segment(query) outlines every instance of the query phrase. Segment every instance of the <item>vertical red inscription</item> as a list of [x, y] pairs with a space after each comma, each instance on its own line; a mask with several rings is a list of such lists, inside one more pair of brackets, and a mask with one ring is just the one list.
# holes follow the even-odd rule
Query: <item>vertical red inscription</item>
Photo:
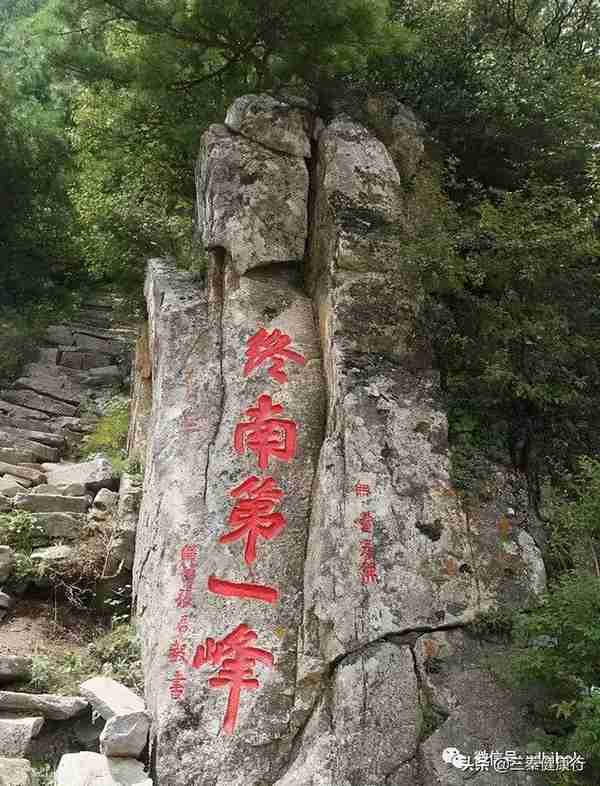
[[246, 625], [241, 624], [219, 642], [208, 638], [205, 644], [197, 647], [192, 663], [193, 668], [199, 668], [208, 663], [220, 667], [217, 676], [209, 679], [210, 688], [229, 687], [229, 693], [223, 728], [226, 733], [232, 734], [236, 725], [240, 699], [242, 690], [258, 689], [259, 685], [258, 679], [254, 676], [253, 671], [257, 660], [267, 666], [272, 667], [274, 660], [270, 652], [251, 646], [257, 640], [257, 634]]
[[247, 360], [244, 367], [244, 377], [248, 376], [259, 366], [268, 360], [272, 361], [267, 373], [278, 382], [283, 383], [288, 382], [288, 376], [283, 370], [284, 361], [288, 360], [300, 365], [305, 365], [306, 361], [303, 356], [289, 348], [292, 340], [289, 336], [276, 328], [270, 333], [262, 327], [247, 343], [246, 356]]
[[249, 566], [256, 560], [256, 543], [259, 536], [267, 540], [275, 538], [285, 526], [286, 520], [282, 514], [273, 511], [275, 505], [279, 503], [283, 496], [283, 491], [277, 487], [275, 481], [271, 476], [261, 480], [255, 476], [251, 476], [229, 493], [237, 500], [228, 520], [228, 524], [233, 531], [219, 537], [219, 543], [228, 543], [241, 538], [246, 534], [246, 542], [244, 552], [244, 560]]
[[172, 698], [176, 700], [180, 700], [183, 696], [185, 691], [185, 677], [183, 673], [178, 669], [170, 682], [169, 687], [170, 694]]
[[269, 395], [263, 394], [258, 399], [257, 405], [247, 409], [245, 413], [250, 421], [237, 424], [235, 428], [234, 441], [235, 450], [241, 455], [247, 448], [257, 455], [259, 467], [263, 470], [267, 468], [269, 459], [271, 455], [281, 460], [289, 461], [295, 456], [297, 433], [297, 426], [294, 421], [275, 417], [283, 412], [283, 406], [279, 404], [274, 404]]
[[370, 496], [371, 492], [370, 486], [364, 483], [358, 482], [355, 486], [355, 493], [357, 497], [366, 497]]

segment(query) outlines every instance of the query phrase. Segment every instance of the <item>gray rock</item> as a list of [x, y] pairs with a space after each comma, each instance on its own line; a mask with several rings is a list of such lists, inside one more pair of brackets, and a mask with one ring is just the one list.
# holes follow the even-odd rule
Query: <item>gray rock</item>
[[11, 683], [17, 681], [30, 679], [31, 675], [31, 661], [28, 657], [12, 656], [0, 656], [0, 682], [7, 683]]
[[[32, 452], [28, 450], [5, 448], [0, 447], [0, 463], [4, 464], [19, 465], [23, 465], [32, 464], [34, 461], [34, 456]], [[35, 465], [39, 470], [39, 465], [35, 463]]]
[[111, 757], [127, 757], [138, 758], [147, 744], [150, 721], [147, 712], [129, 713], [125, 715], [115, 715], [108, 719], [100, 737], [100, 752]]
[[73, 559], [77, 551], [72, 547], [64, 545], [56, 545], [58, 546], [53, 546], [34, 550], [31, 555], [31, 559], [35, 561], [42, 561], [49, 565], [55, 565]]
[[123, 380], [122, 374], [118, 366], [112, 365], [89, 370], [85, 378], [86, 385], [93, 387], [98, 387], [114, 385], [120, 385]]
[[100, 368], [112, 365], [112, 355], [100, 352], [88, 351], [80, 349], [61, 348], [60, 361], [60, 365], [71, 368], [81, 370], [87, 370], [95, 368]]
[[87, 699], [97, 713], [107, 720], [114, 716], [145, 713], [145, 701], [127, 687], [108, 677], [94, 677], [81, 684], [80, 689], [81, 694]]
[[23, 466], [0, 462], [0, 474], [10, 474], [16, 477], [31, 481], [35, 485], [45, 482], [46, 477], [45, 474], [38, 470], [31, 469]]
[[14, 552], [8, 545], [0, 545], [0, 585], [7, 580], [11, 574], [14, 563]]
[[0, 493], [0, 513], [9, 512], [12, 508], [12, 499]]
[[59, 349], [54, 347], [52, 348], [44, 348], [39, 351], [39, 361], [47, 364], [56, 365], [58, 361]]
[[15, 602], [13, 598], [8, 594], [0, 590], [0, 610], [5, 612], [9, 610], [13, 607]]
[[27, 389], [17, 390], [3, 391], [3, 395], [4, 399], [20, 406], [52, 415], [67, 416], [75, 416], [78, 410], [78, 407], [62, 401], [58, 401], [48, 396], [39, 394], [33, 391]]
[[55, 432], [54, 421], [42, 421], [27, 417], [17, 417], [13, 415], [0, 415], [0, 425], [4, 430], [6, 427], [38, 432], [44, 434], [49, 432], [56, 436]]
[[109, 461], [105, 458], [96, 458], [90, 461], [75, 463], [53, 464], [44, 464], [43, 467], [47, 474], [49, 484], [58, 486], [77, 483], [83, 485], [88, 492], [96, 492], [102, 488], [114, 489], [118, 487], [118, 478]]
[[6, 715], [0, 717], [0, 756], [7, 757], [21, 757], [27, 754], [31, 744], [32, 739], [37, 736], [44, 723], [43, 717], [28, 717], [10, 716]]
[[63, 436], [57, 434], [24, 428], [16, 428], [6, 424], [6, 417], [0, 420], [0, 427], [3, 432], [20, 440], [31, 440], [41, 444], [60, 449], [64, 449], [66, 444]]
[[85, 513], [89, 505], [88, 496], [79, 497], [51, 494], [36, 494], [38, 493], [24, 494], [16, 494], [14, 505], [15, 509], [25, 510], [33, 513], [46, 512]]
[[53, 539], [67, 539], [71, 540], [80, 537], [85, 523], [85, 517], [82, 515], [69, 513], [53, 512], [48, 513], [33, 513], [32, 517], [35, 523], [41, 525], [44, 529], [48, 538]]
[[34, 488], [31, 492], [32, 494], [53, 495], [72, 496], [81, 497], [86, 495], [86, 490], [84, 485], [80, 483], [54, 485], [50, 485], [45, 483]]
[[62, 757], [55, 775], [55, 786], [88, 786], [92, 783], [96, 786], [152, 786], [152, 782], [145, 772], [143, 764], [132, 759], [110, 759], [101, 754], [86, 752], [73, 754], [67, 754]]
[[0, 429], [0, 446], [11, 449], [20, 449], [29, 451], [33, 454], [34, 460], [45, 461], [57, 461], [60, 455], [59, 451], [55, 448], [27, 439], [17, 437], [6, 432]]
[[231, 254], [233, 267], [240, 275], [253, 268], [268, 263], [303, 259], [307, 228], [308, 172], [303, 159], [275, 153], [230, 132], [223, 126], [212, 125], [203, 135], [201, 152], [197, 168], [198, 222], [206, 248], [223, 247]]
[[23, 485], [20, 484], [17, 480], [12, 478], [9, 476], [2, 476], [0, 479], [0, 493], [6, 497], [14, 497], [25, 490]]
[[72, 331], [68, 326], [62, 325], [55, 326], [51, 326], [47, 329], [46, 336], [47, 340], [51, 343], [59, 345], [71, 345], [74, 343]]
[[0, 691], [0, 712], [34, 713], [53, 720], [64, 720], [78, 716], [88, 708], [88, 703], [82, 697], [73, 697], [51, 694], [34, 694], [6, 691]]
[[124, 473], [120, 483], [118, 505], [113, 528], [112, 560], [118, 566], [121, 562], [127, 571], [132, 568], [134, 560], [136, 532], [142, 495], [142, 484], [133, 479], [128, 473]]
[[290, 106], [267, 95], [246, 95], [236, 99], [227, 112], [225, 125], [232, 130], [271, 149], [301, 157], [310, 158], [312, 129], [314, 122], [311, 113], [299, 108]]
[[26, 759], [4, 758], [0, 757], [0, 783], [3, 786], [37, 786], [37, 778], [30, 764]]
[[100, 489], [94, 498], [93, 505], [101, 511], [108, 511], [110, 512], [115, 511], [119, 500], [119, 494], [108, 490], [105, 487], [104, 489]]

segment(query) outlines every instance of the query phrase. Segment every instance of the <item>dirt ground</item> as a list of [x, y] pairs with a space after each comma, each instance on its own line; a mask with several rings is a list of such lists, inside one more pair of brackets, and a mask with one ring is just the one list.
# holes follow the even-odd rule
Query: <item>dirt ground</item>
[[74, 652], [85, 647], [90, 642], [107, 631], [106, 621], [83, 610], [70, 609], [63, 606], [56, 606], [49, 600], [40, 600], [28, 599], [18, 601], [15, 608], [0, 624], [0, 655], [14, 655], [25, 656], [55, 654], [62, 652]]

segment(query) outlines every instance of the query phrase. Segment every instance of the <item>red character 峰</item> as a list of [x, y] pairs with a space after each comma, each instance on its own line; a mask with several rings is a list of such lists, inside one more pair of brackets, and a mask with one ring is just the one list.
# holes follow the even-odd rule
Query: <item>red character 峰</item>
[[209, 684], [211, 688], [229, 687], [229, 693], [223, 728], [226, 733], [232, 734], [236, 725], [240, 699], [242, 690], [258, 689], [259, 685], [258, 679], [252, 674], [257, 660], [271, 668], [275, 660], [270, 652], [252, 646], [258, 635], [246, 625], [242, 623], [220, 641], [208, 638], [205, 644], [197, 647], [192, 664], [193, 668], [199, 668], [208, 663], [220, 667], [217, 676], [209, 679]]
[[258, 397], [258, 405], [247, 409], [246, 414], [251, 420], [235, 425], [234, 444], [237, 453], [242, 454], [247, 447], [258, 456], [258, 464], [261, 469], [266, 469], [271, 455], [281, 460], [290, 461], [294, 456], [296, 447], [297, 431], [297, 426], [294, 421], [275, 417], [283, 412], [283, 406], [279, 404], [274, 404], [269, 395], [265, 394]]
[[272, 361], [267, 373], [274, 379], [281, 383], [287, 382], [288, 376], [283, 370], [284, 361], [289, 360], [300, 365], [305, 365], [306, 361], [302, 355], [290, 349], [291, 339], [288, 335], [276, 328], [270, 333], [262, 327], [247, 343], [246, 356], [247, 360], [244, 367], [244, 377], [248, 376], [260, 365], [268, 360]]
[[228, 543], [241, 538], [246, 534], [246, 543], [244, 551], [244, 560], [249, 566], [256, 560], [256, 543], [259, 536], [267, 540], [271, 540], [278, 535], [287, 523], [283, 514], [272, 511], [276, 504], [280, 502], [283, 496], [283, 491], [277, 487], [275, 481], [271, 476], [262, 480], [255, 476], [252, 476], [229, 493], [237, 500], [234, 508], [229, 517], [228, 523], [232, 531], [221, 536], [219, 542]]

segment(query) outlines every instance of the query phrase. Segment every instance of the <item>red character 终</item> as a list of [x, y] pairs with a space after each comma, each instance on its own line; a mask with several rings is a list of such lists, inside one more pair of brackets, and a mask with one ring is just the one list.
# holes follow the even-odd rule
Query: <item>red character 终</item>
[[284, 361], [289, 360], [300, 365], [305, 365], [306, 361], [303, 356], [289, 348], [292, 339], [277, 328], [270, 333], [262, 327], [247, 343], [246, 356], [247, 360], [244, 367], [244, 376], [246, 377], [260, 365], [268, 360], [272, 361], [267, 373], [274, 379], [281, 383], [287, 382], [288, 376], [283, 370]]
[[228, 523], [232, 531], [221, 536], [218, 542], [227, 543], [237, 540], [246, 535], [246, 542], [244, 552], [244, 560], [249, 566], [256, 560], [256, 543], [259, 536], [267, 540], [271, 540], [279, 534], [286, 524], [286, 518], [280, 513], [274, 512], [273, 508], [283, 498], [283, 491], [277, 487], [275, 481], [271, 476], [262, 480], [255, 476], [252, 476], [230, 492], [231, 496], [237, 499], [235, 506], [228, 519]]
[[296, 447], [297, 427], [295, 421], [273, 417], [283, 412], [283, 406], [279, 404], [274, 404], [270, 396], [263, 393], [258, 399], [258, 405], [247, 409], [246, 414], [251, 420], [235, 425], [234, 444], [237, 453], [242, 454], [247, 447], [258, 456], [258, 464], [261, 469], [266, 469], [271, 455], [281, 460], [290, 461], [294, 456]]
[[223, 728], [226, 733], [232, 734], [235, 729], [241, 693], [242, 690], [256, 689], [260, 686], [257, 678], [252, 674], [257, 660], [271, 668], [275, 660], [270, 652], [252, 646], [258, 635], [246, 625], [241, 624], [220, 641], [208, 638], [205, 644], [197, 647], [192, 664], [193, 668], [199, 668], [208, 663], [220, 667], [217, 676], [209, 679], [209, 684], [211, 688], [228, 687], [229, 693]]

